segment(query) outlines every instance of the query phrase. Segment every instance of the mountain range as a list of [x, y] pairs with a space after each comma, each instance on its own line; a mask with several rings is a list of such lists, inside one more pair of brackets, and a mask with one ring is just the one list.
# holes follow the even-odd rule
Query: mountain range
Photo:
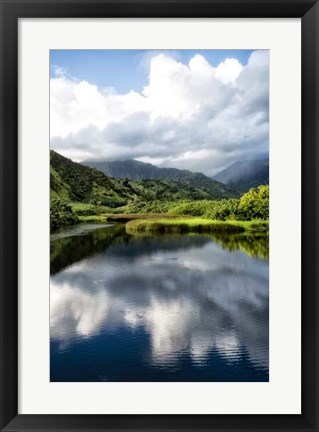
[[252, 187], [256, 187], [263, 184], [269, 184], [269, 159], [257, 159], [251, 160], [239, 161], [235, 163], [223, 170], [212, 178], [224, 184], [237, 189], [242, 192], [247, 191]]
[[128, 160], [102, 161], [89, 161], [91, 160], [80, 162], [84, 165], [96, 169], [109, 177], [121, 179], [140, 180], [154, 180], [163, 179], [177, 181], [181, 180], [195, 186], [213, 190], [221, 193], [225, 187], [215, 180], [201, 173], [193, 172], [186, 170], [182, 170], [175, 168], [160, 168], [149, 163], [146, 163], [132, 159]]
[[[218, 199], [238, 196], [238, 192], [219, 182], [199, 173], [191, 173], [187, 171], [182, 171], [180, 177], [176, 175], [181, 170], [175, 170], [176, 178], [166, 178], [160, 177], [148, 179], [141, 179], [117, 178], [110, 174], [106, 175], [101, 170], [83, 164], [77, 163], [51, 150], [50, 155], [50, 180], [51, 198], [60, 198], [67, 201], [90, 203], [104, 205], [114, 208], [126, 205], [131, 202], [142, 201], [164, 200], [169, 201], [188, 199], [196, 200], [203, 199]], [[155, 172], [160, 169], [151, 165], [151, 169]], [[149, 165], [138, 161], [138, 165]], [[126, 167], [126, 176], [129, 173]]]
[[212, 178], [200, 173], [196, 173], [186, 170], [182, 170], [175, 168], [160, 168], [151, 164], [131, 159], [132, 160], [98, 161], [89, 160], [81, 162], [86, 166], [97, 169], [109, 177], [122, 179], [139, 180], [154, 179], [183, 180], [207, 188], [216, 188], [217, 185], [211, 180], [220, 182], [234, 190], [242, 192], [248, 191], [250, 188], [269, 183], [269, 159], [260, 159], [241, 161], [237, 162], [220, 172]]

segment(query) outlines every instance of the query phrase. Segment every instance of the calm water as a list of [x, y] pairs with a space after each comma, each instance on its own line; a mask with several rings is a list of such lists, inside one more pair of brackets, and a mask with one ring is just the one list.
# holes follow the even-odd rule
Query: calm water
[[51, 381], [268, 381], [268, 238], [238, 236], [216, 237], [201, 235], [140, 236], [136, 237], [126, 234], [123, 225], [90, 225], [86, 224], [55, 234], [51, 239], [50, 323], [51, 331]]

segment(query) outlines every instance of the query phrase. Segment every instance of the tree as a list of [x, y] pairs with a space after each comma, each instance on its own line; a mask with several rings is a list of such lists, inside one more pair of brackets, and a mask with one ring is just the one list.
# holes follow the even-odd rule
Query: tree
[[238, 209], [238, 217], [243, 220], [262, 219], [269, 219], [269, 185], [263, 185], [256, 188], [251, 189], [240, 198]]
[[73, 225], [79, 222], [78, 217], [74, 213], [71, 207], [65, 202], [59, 199], [53, 199], [50, 203], [50, 229], [55, 231], [58, 227], [69, 225]]

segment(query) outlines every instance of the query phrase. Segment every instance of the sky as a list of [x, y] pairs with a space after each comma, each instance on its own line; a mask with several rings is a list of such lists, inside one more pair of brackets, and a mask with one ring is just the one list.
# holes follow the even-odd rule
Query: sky
[[267, 157], [269, 150], [269, 52], [264, 50], [164, 50], [50, 50], [50, 147], [75, 161], [133, 159], [148, 162], [160, 167], [174, 167], [204, 173], [211, 176], [236, 161]]

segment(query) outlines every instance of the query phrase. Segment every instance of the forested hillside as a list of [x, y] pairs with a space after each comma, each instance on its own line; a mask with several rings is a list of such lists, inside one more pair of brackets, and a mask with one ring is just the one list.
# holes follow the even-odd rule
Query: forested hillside
[[77, 223], [84, 218], [100, 217], [100, 215], [121, 213], [126, 214], [152, 214], [156, 213], [172, 215], [183, 215], [205, 217], [210, 219], [223, 220], [233, 219], [237, 220], [268, 219], [269, 187], [265, 186], [254, 188], [242, 196], [217, 182], [213, 182], [213, 186], [209, 181], [200, 185], [190, 178], [172, 180], [163, 178], [139, 180], [119, 179], [107, 177], [101, 172], [97, 170], [72, 161], [51, 150], [50, 159], [51, 214], [50, 221], [51, 229], [56, 229], [64, 225], [71, 225]]
[[217, 182], [211, 181], [207, 178], [208, 182], [196, 183], [190, 178], [171, 180], [167, 179], [139, 180], [118, 179], [106, 177], [102, 172], [97, 170], [72, 161], [51, 150], [50, 156], [51, 168], [50, 184], [51, 190], [51, 198], [59, 198], [67, 201], [87, 203], [106, 206], [113, 208], [123, 206], [131, 202], [139, 201], [166, 200], [175, 200], [190, 199], [194, 200], [205, 199], [218, 199], [237, 196], [237, 193]]
[[211, 198], [216, 198], [233, 196], [237, 195], [236, 191], [215, 180], [201, 173], [182, 170], [175, 168], [159, 168], [149, 163], [145, 163], [135, 160], [118, 160], [114, 161], [85, 161], [81, 163], [87, 166], [97, 169], [102, 172], [107, 176], [119, 179], [142, 180], [170, 180], [180, 182], [181, 186], [188, 185], [196, 189], [207, 191]]

